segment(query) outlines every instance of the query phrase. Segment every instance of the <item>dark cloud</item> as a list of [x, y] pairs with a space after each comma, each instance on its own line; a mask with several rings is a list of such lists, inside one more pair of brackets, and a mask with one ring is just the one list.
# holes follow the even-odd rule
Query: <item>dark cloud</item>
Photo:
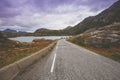
[[[65, 24], [61, 26], [65, 26], [73, 24], [76, 24], [74, 23], [80, 21], [85, 17], [93, 15], [104, 9], [109, 7], [110, 6], [115, 2], [118, 0], [0, 0], [0, 26], [12, 26], [16, 25], [23, 30], [23, 29], [26, 30], [33, 27], [33, 25], [35, 30], [35, 26], [41, 26], [45, 25], [45, 26], [49, 27], [50, 24], [52, 28], [53, 27], [56, 26], [56, 25], [58, 22], [59, 26], [61, 22], [62, 25], [62, 23]], [[56, 24], [55, 22], [54, 24], [54, 20], [58, 19], [56, 20], [58, 20]], [[66, 18], [68, 19], [68, 21], [63, 19]], [[75, 17], [72, 19], [68, 17], [70, 17]], [[35, 18], [37, 12], [38, 19], [36, 16]], [[45, 23], [47, 22], [48, 24], [47, 26]], [[3, 27], [0, 27], [0, 29], [3, 29]], [[44, 19], [44, 21], [42, 20], [40, 19]], [[18, 28], [16, 27], [15, 27], [16, 29]], [[64, 15], [65, 17], [62, 16]], [[53, 20], [53, 22], [51, 21], [52, 20]], [[44, 17], [43, 15], [44, 13]], [[50, 19], [48, 18], [52, 18]], [[54, 17], [51, 17], [52, 16]]]
[[105, 8], [109, 6], [116, 1], [118, 0], [1, 0], [0, 3], [0, 17], [13, 16], [18, 14], [21, 13], [21, 10], [18, 9], [23, 6], [34, 7], [35, 9], [36, 10], [41, 12], [42, 11], [47, 11], [45, 12], [49, 11], [53, 11], [53, 9], [59, 6], [64, 5], [73, 5], [77, 7], [82, 6], [80, 5], [89, 7], [92, 11], [97, 11]]
[[5, 18], [8, 17], [12, 17], [17, 15], [21, 12], [17, 11], [17, 7], [13, 7], [13, 4], [11, 4], [10, 0], [0, 0], [0, 17], [4, 18], [5, 16]]

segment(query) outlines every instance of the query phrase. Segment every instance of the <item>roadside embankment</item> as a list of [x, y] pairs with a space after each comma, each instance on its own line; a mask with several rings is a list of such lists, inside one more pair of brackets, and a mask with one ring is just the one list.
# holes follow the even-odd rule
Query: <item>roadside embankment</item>
[[53, 48], [55, 46], [56, 42], [55, 42], [51, 44], [45, 48], [40, 50], [40, 51], [37, 52], [33, 54], [18, 61], [11, 64], [0, 69], [0, 80], [12, 80], [15, 76], [26, 68], [31, 65], [36, 61], [40, 59], [44, 56], [48, 54], [49, 52], [50, 54], [50, 52]]

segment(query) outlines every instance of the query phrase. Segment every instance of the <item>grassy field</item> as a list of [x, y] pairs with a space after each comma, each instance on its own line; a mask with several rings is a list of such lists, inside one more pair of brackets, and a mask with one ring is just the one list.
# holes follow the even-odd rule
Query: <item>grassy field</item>
[[92, 46], [88, 46], [83, 43], [83, 39], [79, 38], [75, 39], [75, 38], [67, 40], [75, 44], [87, 49], [97, 53], [104, 56], [112, 59], [116, 61], [120, 62], [120, 48], [119, 47], [105, 48], [97, 48]]
[[22, 58], [23, 58], [32, 54], [35, 52], [39, 51], [39, 50], [44, 48], [53, 42], [52, 40], [41, 40], [30, 43], [22, 43], [9, 40], [5, 40], [4, 42], [0, 42], [0, 68], [2, 68], [4, 66], [14, 62], [21, 59]]
[[112, 59], [116, 61], [120, 62], [120, 48], [111, 48], [105, 49], [101, 48], [89, 47], [91, 46], [87, 47], [83, 47], [85, 48], [92, 51], [104, 56]]

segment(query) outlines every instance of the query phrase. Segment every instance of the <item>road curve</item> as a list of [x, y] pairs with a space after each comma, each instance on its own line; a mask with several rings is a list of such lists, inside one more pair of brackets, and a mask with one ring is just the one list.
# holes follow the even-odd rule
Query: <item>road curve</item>
[[17, 76], [14, 80], [120, 80], [120, 63], [116, 62], [112, 60], [102, 56], [90, 51], [85, 49], [81, 47], [79, 47], [75, 45], [64, 40], [59, 40], [56, 46], [52, 52], [52, 53], [48, 55], [41, 60], [37, 62], [31, 66], [22, 73]]

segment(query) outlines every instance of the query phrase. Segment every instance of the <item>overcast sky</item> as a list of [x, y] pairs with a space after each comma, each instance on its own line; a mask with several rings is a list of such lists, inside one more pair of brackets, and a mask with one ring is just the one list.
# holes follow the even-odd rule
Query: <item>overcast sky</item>
[[39, 28], [57, 29], [62, 29], [68, 26], [73, 26], [75, 25], [81, 21], [85, 18], [89, 16], [93, 16], [99, 13], [103, 10], [107, 8], [113, 4], [113, 3], [117, 1], [118, 0], [0, 0], [0, 30], [4, 30], [4, 29], [8, 28], [16, 30], [27, 31], [34, 31]]

